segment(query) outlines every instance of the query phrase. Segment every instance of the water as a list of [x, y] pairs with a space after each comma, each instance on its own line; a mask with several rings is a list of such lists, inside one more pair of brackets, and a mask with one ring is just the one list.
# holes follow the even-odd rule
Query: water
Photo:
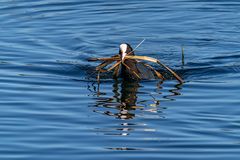
[[[204, 0], [132, 1], [71, 0], [67, 1], [51, 0], [43, 1], [17, 0], [2, 0], [0, 7], [0, 107], [0, 159], [73, 159], [140, 159], [238, 159], [240, 155], [240, 100], [240, 84], [239, 80], [240, 62], [239, 35], [240, 23], [240, 2], [236, 0], [217, 0], [208, 1]], [[97, 63], [91, 63], [86, 60], [91, 57], [97, 57], [110, 56], [117, 53], [119, 44], [123, 42], [127, 42], [135, 46], [145, 38], [146, 42], [137, 49], [136, 54], [150, 56], [160, 59], [179, 73], [187, 83], [181, 85], [176, 81], [170, 79], [161, 84], [156, 80], [129, 83], [120, 79], [116, 81], [109, 77], [103, 77], [98, 93], [97, 85], [91, 75]], [[185, 66], [181, 65], [181, 46], [185, 47]]]

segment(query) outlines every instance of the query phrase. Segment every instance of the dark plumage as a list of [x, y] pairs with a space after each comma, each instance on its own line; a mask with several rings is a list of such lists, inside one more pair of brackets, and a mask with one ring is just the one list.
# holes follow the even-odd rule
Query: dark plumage
[[[120, 76], [123, 78], [132, 79], [132, 80], [149, 79], [154, 79], [155, 77], [153, 71], [150, 69], [143, 63], [133, 59], [125, 59], [124, 62], [129, 68], [128, 69], [125, 65], [121, 64]], [[119, 53], [122, 60], [126, 55], [134, 55], [134, 52], [132, 48], [129, 44], [125, 43], [120, 45]], [[136, 74], [133, 73], [133, 71], [136, 73]], [[138, 76], [136, 76], [137, 73]]]
[[[134, 51], [130, 45], [126, 43], [124, 43], [120, 45], [119, 54], [111, 57], [96, 58], [92, 58], [88, 60], [91, 61], [103, 61], [101, 64], [96, 67], [96, 71], [98, 71], [97, 79], [99, 83], [100, 81], [100, 73], [108, 72], [112, 70], [114, 70], [113, 72], [113, 76], [114, 78], [121, 77], [125, 79], [137, 80], [148, 79], [155, 79], [155, 75], [158, 79], [164, 80], [164, 79], [163, 75], [156, 70], [150, 65], [145, 63], [140, 62], [139, 60], [150, 61], [148, 62], [156, 63], [160, 65], [175, 77], [180, 83], [184, 83], [183, 79], [179, 76], [171, 69], [169, 67], [162, 63], [158, 60], [154, 58], [146, 56], [140, 56], [134, 55]], [[112, 66], [105, 69], [104, 68], [110, 64], [114, 63], [112, 62], [115, 62]], [[141, 44], [142, 43], [140, 43], [137, 47]]]

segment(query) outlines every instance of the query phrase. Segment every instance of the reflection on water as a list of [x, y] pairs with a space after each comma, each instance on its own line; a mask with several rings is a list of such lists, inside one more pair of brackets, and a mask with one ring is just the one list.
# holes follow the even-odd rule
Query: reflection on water
[[[173, 101], [175, 97], [181, 95], [181, 86], [180, 84], [168, 86], [166, 86], [161, 82], [156, 81], [144, 82], [144, 86], [140, 85], [143, 83], [135, 81], [119, 80], [115, 79], [113, 83], [108, 84], [102, 83], [99, 89], [97, 85], [92, 84], [87, 87], [92, 90], [90, 91], [95, 93], [96, 98], [93, 107], [93, 112], [102, 114], [108, 117], [114, 117], [117, 121], [112, 123], [104, 125], [99, 125], [97, 129], [96, 127], [94, 132], [101, 133], [106, 136], [113, 136], [122, 137], [129, 136], [129, 138], [137, 134], [150, 133], [157, 133], [159, 130], [159, 128], [148, 123], [152, 121], [146, 121], [146, 119], [153, 119], [158, 120], [165, 119], [164, 113], [165, 107], [160, 105], [164, 100], [169, 102]], [[111, 145], [105, 148], [111, 150], [141, 150], [144, 148], [134, 147], [125, 143], [119, 146]], [[107, 91], [113, 91], [109, 93], [100, 92], [103, 90], [104, 92], [104, 87], [106, 87]], [[145, 140], [154, 140], [154, 138], [150, 136], [145, 138]], [[145, 119], [142, 122], [141, 119]], [[111, 87], [112, 89], [107, 88]]]
[[[114, 111], [108, 110], [103, 113], [106, 115], [113, 116], [117, 118], [124, 119], [131, 119], [135, 117], [135, 114], [132, 112], [131, 111], [136, 109], [137, 108], [141, 108], [141, 106], [138, 106], [136, 105], [137, 101], [137, 93], [140, 86], [138, 82], [134, 81], [130, 81], [130, 82], [125, 80], [121, 81], [115, 80], [112, 87], [113, 87], [112, 92], [113, 92], [113, 96], [108, 98], [102, 98], [100, 95], [99, 98], [96, 102], [96, 107], [105, 107], [106, 109], [109, 108], [114, 108], [118, 111]], [[94, 111], [98, 112], [97, 109]]]
[[[181, 95], [180, 91], [182, 84], [177, 84], [173, 86], [174, 88], [169, 89], [167, 95], [163, 94], [164, 91], [160, 91], [164, 88], [162, 86], [162, 82], [156, 82], [155, 89], [152, 89], [153, 86], [149, 86], [151, 91], [149, 91], [148, 86], [145, 87], [140, 85], [140, 83], [136, 81], [119, 80], [115, 79], [112, 88], [112, 94], [109, 94], [102, 92], [98, 85], [94, 84], [94, 83], [88, 86], [89, 90], [96, 93], [96, 103], [93, 111], [99, 113], [109, 116], [112, 116], [119, 119], [132, 119], [137, 116], [141, 116], [140, 111], [155, 113], [162, 113], [165, 108], [160, 106], [161, 101], [173, 101], [175, 96]], [[158, 116], [160, 115], [162, 114], [158, 114]], [[146, 116], [148, 115], [143, 115]]]
[[[0, 159], [39, 159], [76, 160], [81, 159], [96, 160], [115, 159], [119, 160], [172, 159], [200, 159], [204, 154], [204, 159], [234, 159], [238, 160], [240, 155], [240, 102], [240, 80], [240, 40], [240, 20], [239, 16], [240, 6], [240, 0], [168, 0], [163, 2], [158, 0], [148, 1], [129, 1], [49, 0], [40, 1], [26, 0], [2, 0], [0, 7], [0, 75], [0, 132], [1, 138]], [[166, 81], [162, 84], [155, 81], [144, 81], [137, 83], [109, 80], [110, 75], [105, 77], [101, 76], [101, 84], [98, 93], [98, 85], [88, 81], [88, 76], [94, 69], [97, 64], [87, 62], [86, 59], [93, 57], [108, 57], [115, 54], [119, 44], [126, 41], [135, 46], [145, 37], [146, 41], [135, 51], [139, 55], [144, 55], [156, 58], [177, 71], [186, 81], [183, 89], [173, 81]], [[181, 69], [181, 48], [183, 44], [185, 59], [184, 69]], [[90, 92], [85, 88], [89, 85]]]

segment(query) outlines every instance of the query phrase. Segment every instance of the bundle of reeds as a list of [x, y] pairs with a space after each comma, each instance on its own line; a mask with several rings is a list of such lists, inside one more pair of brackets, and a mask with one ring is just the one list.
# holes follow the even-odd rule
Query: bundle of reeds
[[[95, 58], [90, 58], [89, 61], [103, 61], [101, 64], [96, 67], [96, 71], [98, 72], [97, 80], [100, 81], [100, 73], [108, 72], [114, 69], [113, 74], [114, 78], [115, 77], [130, 78], [136, 80], [146, 79], [150, 78], [154, 75], [158, 78], [164, 80], [164, 76], [160, 72], [156, 70], [150, 65], [143, 62], [141, 61], [148, 61], [154, 63], [156, 63], [163, 67], [168, 72], [173, 75], [173, 77], [181, 83], [183, 83], [184, 82], [182, 78], [175, 72], [157, 59], [151, 57], [145, 56], [137, 56], [133, 53], [136, 48], [133, 51], [132, 47], [128, 44], [126, 43], [120, 45], [119, 54], [115, 55], [111, 57]], [[113, 63], [115, 63], [114, 64], [106, 69], [104, 68]]]

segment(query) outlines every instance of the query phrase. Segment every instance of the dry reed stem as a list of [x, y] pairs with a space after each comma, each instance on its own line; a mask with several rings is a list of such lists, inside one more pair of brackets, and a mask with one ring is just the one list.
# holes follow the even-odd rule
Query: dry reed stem
[[114, 65], [107, 69], [107, 71], [110, 71], [119, 65], [120, 65], [121, 61], [119, 61], [114, 64]]
[[113, 69], [119, 65], [120, 65], [121, 61], [117, 62], [109, 68], [108, 69], [96, 68], [96, 70], [102, 73], [111, 71]]
[[141, 79], [139, 75], [133, 70], [123, 62], [121, 63], [126, 67], [127, 67], [128, 70], [132, 72], [140, 79]]
[[115, 77], [115, 79], [118, 75], [121, 63], [120, 65], [116, 66], [113, 73], [113, 77]]
[[115, 57], [110, 57], [96, 58], [91, 58], [87, 60], [89, 61], [116, 61], [121, 60], [120, 57], [121, 56], [113, 56]]
[[[146, 56], [138, 56], [126, 55], [122, 61], [119, 55], [116, 55], [111, 57], [97, 58], [92, 58], [88, 60], [91, 61], [104, 61], [104, 62], [97, 66], [96, 69], [98, 72], [98, 74], [97, 79], [99, 83], [100, 81], [100, 73], [103, 72], [107, 72], [113, 69], [115, 69], [113, 75], [116, 76], [117, 76], [118, 73], [120, 68], [120, 64], [124, 65], [128, 70], [134, 74], [140, 79], [141, 79], [139, 75], [137, 73], [124, 63], [124, 60], [127, 59], [143, 60], [148, 61], [155, 63], [157, 63], [163, 67], [171, 73], [180, 83], [184, 83], [184, 82], [181, 77], [177, 75], [174, 71], [158, 60], [154, 58]], [[154, 68], [147, 64], [143, 64], [146, 66], [147, 66], [154, 71], [158, 78], [163, 79], [165, 79], [164, 78], [161, 73], [160, 73], [154, 69]], [[114, 62], [112, 61], [117, 61], [115, 64], [106, 70], [102, 69], [103, 68], [108, 65], [112, 63]]]
[[164, 64], [162, 63], [158, 60], [154, 58], [145, 56], [126, 56], [127, 59], [136, 59], [148, 61], [155, 63], [157, 63], [169, 71], [180, 83], [184, 83], [184, 82], [180, 76], [179, 76], [172, 70]]
[[99, 69], [103, 68], [108, 65], [114, 62], [115, 61], [105, 61], [103, 62], [95, 68], [97, 69], [95, 70], [101, 70]]
[[152, 70], [153, 70], [155, 74], [156, 74], [158, 78], [164, 80], [164, 78], [162, 74], [157, 71], [151, 66], [147, 64], [143, 64], [148, 67]]

